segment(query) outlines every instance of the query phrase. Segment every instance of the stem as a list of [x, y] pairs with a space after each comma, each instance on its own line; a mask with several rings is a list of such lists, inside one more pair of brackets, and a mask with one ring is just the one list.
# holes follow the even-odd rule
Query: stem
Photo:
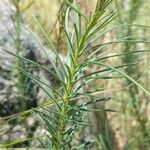
[[[16, 12], [15, 17], [15, 27], [16, 37], [14, 43], [15, 41], [16, 53], [19, 56], [20, 51], [21, 47], [20, 36], [20, 30], [21, 16], [19, 4], [19, 0], [15, 1]], [[24, 93], [24, 87], [23, 76], [21, 72], [17, 69], [16, 69], [16, 73], [18, 78], [17, 84], [18, 90], [20, 96], [19, 97], [19, 101], [21, 108], [22, 111], [25, 110], [25, 106]], [[16, 68], [20, 68], [21, 68], [21, 63], [22, 63], [20, 58], [16, 58]]]
[[77, 63], [78, 56], [76, 52], [75, 59], [74, 58], [75, 62], [76, 63], [71, 63], [71, 67], [70, 65], [71, 70], [71, 74], [67, 84], [67, 87], [63, 97], [64, 102], [63, 104], [61, 113], [62, 115], [60, 119], [60, 125], [57, 133], [58, 139], [58, 141], [56, 145], [56, 150], [61, 150], [63, 146], [63, 138], [65, 130], [65, 128], [68, 116], [67, 111], [68, 113], [68, 108], [71, 92], [72, 94], [72, 91], [74, 83], [74, 78], [76, 73]]

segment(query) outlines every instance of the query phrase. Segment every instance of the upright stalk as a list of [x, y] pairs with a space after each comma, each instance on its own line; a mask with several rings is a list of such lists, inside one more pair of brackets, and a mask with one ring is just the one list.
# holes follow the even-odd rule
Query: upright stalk
[[63, 142], [64, 144], [63, 139], [65, 130], [66, 122], [66, 121], [68, 117], [67, 113], [68, 111], [68, 107], [71, 94], [73, 89], [74, 79], [76, 73], [77, 65], [78, 65], [77, 62], [78, 56], [77, 54], [74, 58], [74, 63], [71, 63], [70, 67], [71, 69], [71, 73], [68, 78], [69, 78], [68, 82], [67, 83], [67, 87], [63, 97], [63, 103], [64, 101], [62, 108], [62, 112], [61, 110], [62, 117], [60, 119], [60, 124], [57, 134], [58, 138], [58, 142], [56, 146], [56, 150], [61, 150], [62, 148]]
[[[15, 0], [14, 3], [16, 9], [15, 20], [15, 33], [16, 35], [15, 40], [16, 54], [17, 55], [19, 56], [21, 49], [20, 31], [21, 27], [20, 29], [21, 19], [21, 12], [19, 4], [20, 0]], [[24, 93], [24, 89], [23, 74], [17, 69], [16, 72], [18, 81], [17, 79], [17, 85], [19, 96], [19, 101], [21, 108], [22, 111], [25, 110], [25, 104]], [[21, 63], [22, 65], [21, 59], [16, 57], [16, 68], [22, 68], [21, 67]]]

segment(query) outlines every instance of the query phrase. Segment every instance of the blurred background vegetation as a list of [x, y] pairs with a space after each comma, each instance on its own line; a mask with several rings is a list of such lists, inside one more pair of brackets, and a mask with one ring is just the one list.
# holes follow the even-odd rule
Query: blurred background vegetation
[[[76, 144], [79, 137], [82, 137], [82, 140], [86, 140], [91, 137], [94, 139], [93, 145], [89, 148], [82, 148], [80, 149], [103, 150], [150, 150], [150, 102], [149, 104], [150, 97], [145, 94], [135, 85], [127, 79], [123, 78], [110, 79], [106, 80], [102, 79], [89, 86], [100, 87], [106, 89], [99, 94], [104, 95], [112, 96], [114, 100], [107, 101], [93, 106], [94, 109], [102, 108], [102, 110], [109, 109], [116, 111], [109, 111], [93, 112], [88, 116], [92, 126], [89, 130], [84, 133], [80, 130], [72, 144]], [[150, 87], [149, 82], [150, 78], [149, 71], [150, 67], [149, 54], [150, 45], [149, 40], [149, 27], [150, 23], [149, 14], [150, 4], [148, 0], [113, 0], [107, 11], [110, 12], [114, 9], [116, 18], [108, 24], [107, 29], [109, 29], [118, 26], [117, 30], [113, 30], [104, 35], [98, 42], [103, 43], [114, 41], [112, 45], [103, 49], [101, 56], [114, 56], [104, 60], [111, 65], [134, 64], [131, 66], [122, 68], [123, 71], [143, 86], [148, 91], [150, 91]], [[20, 22], [27, 25], [38, 37], [43, 45], [48, 48], [48, 44], [46, 39], [41, 32], [41, 30], [33, 18], [33, 16], [37, 18], [49, 36], [49, 37], [59, 53], [65, 58], [66, 52], [66, 41], [64, 29], [64, 13], [66, 9], [66, 6], [62, 0], [20, 0], [19, 7]], [[30, 115], [31, 108], [41, 104], [44, 100], [46, 101], [45, 95], [39, 96], [41, 100], [37, 100], [36, 93], [33, 94], [29, 88], [27, 92], [21, 92], [23, 97], [34, 98], [36, 102], [31, 104], [18, 104], [21, 108], [13, 112], [7, 113], [6, 108], [1, 106], [0, 114], [1, 124], [1, 146], [6, 148], [13, 147], [42, 147], [37, 137], [41, 131], [42, 136], [46, 133], [36, 120], [36, 116]], [[94, 11], [96, 4], [96, 0], [80, 0], [80, 6], [83, 12], [88, 16]], [[36, 85], [29, 83], [28, 79], [22, 80], [22, 76], [19, 84], [24, 84], [33, 89]], [[15, 5], [16, 0], [11, 0], [11, 7], [16, 15], [17, 10], [17, 5]], [[56, 85], [59, 84], [53, 78], [46, 75]], [[18, 132], [19, 138], [13, 137], [12, 133]], [[18, 45], [16, 42], [16, 48], [21, 46], [22, 41], [18, 41]], [[5, 76], [9, 76], [11, 71], [7, 71]], [[93, 67], [88, 72], [98, 69]], [[42, 60], [44, 58], [39, 57], [37, 62]], [[123, 42], [119, 43], [115, 42], [118, 39]], [[11, 109], [14, 104], [11, 105], [7, 109]], [[44, 64], [50, 67], [46, 61]], [[14, 20], [16, 23], [17, 14]], [[29, 67], [33, 68], [27, 65], [26, 68], [30, 69]], [[69, 19], [73, 21], [73, 17]], [[2, 62], [0, 66], [4, 66]], [[22, 89], [22, 86], [17, 88]], [[25, 126], [18, 126], [22, 124]], [[11, 133], [12, 138], [9, 137]], [[27, 119], [26, 123], [23, 122]]]

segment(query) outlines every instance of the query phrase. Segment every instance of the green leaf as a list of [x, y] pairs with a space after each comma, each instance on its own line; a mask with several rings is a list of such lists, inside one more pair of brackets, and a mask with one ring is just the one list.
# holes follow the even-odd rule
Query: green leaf
[[70, 3], [68, 0], [64, 0], [65, 3], [73, 10], [77, 13], [84, 17], [86, 20], [86, 17], [75, 5]]

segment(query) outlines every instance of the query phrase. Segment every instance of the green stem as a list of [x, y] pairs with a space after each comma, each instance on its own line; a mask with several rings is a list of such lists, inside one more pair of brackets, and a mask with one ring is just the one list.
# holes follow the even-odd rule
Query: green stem
[[[19, 56], [20, 51], [21, 47], [20, 38], [20, 30], [21, 16], [19, 4], [19, 0], [18, 0], [16, 1], [15, 2], [16, 11], [15, 18], [15, 28], [16, 36], [15, 40], [16, 54], [17, 55]], [[24, 87], [23, 76], [21, 72], [17, 69], [16, 71], [17, 77], [18, 78], [17, 85], [18, 91], [20, 96], [19, 97], [19, 101], [21, 108], [22, 111], [25, 110], [25, 106], [24, 93]], [[21, 60], [20, 58], [16, 58], [16, 68], [21, 68]]]
[[61, 113], [62, 115], [60, 119], [60, 125], [57, 133], [58, 141], [56, 145], [56, 150], [59, 150], [64, 149], [63, 146], [63, 142], [66, 123], [68, 121], [66, 121], [68, 117], [67, 113], [68, 111], [68, 107], [71, 93], [72, 93], [74, 79], [76, 72], [77, 61], [78, 57], [77, 52], [74, 58], [76, 59], [74, 59], [75, 61], [73, 64], [72, 62], [70, 67], [71, 69], [71, 74], [67, 84], [67, 87], [63, 97], [64, 102], [63, 104]]

